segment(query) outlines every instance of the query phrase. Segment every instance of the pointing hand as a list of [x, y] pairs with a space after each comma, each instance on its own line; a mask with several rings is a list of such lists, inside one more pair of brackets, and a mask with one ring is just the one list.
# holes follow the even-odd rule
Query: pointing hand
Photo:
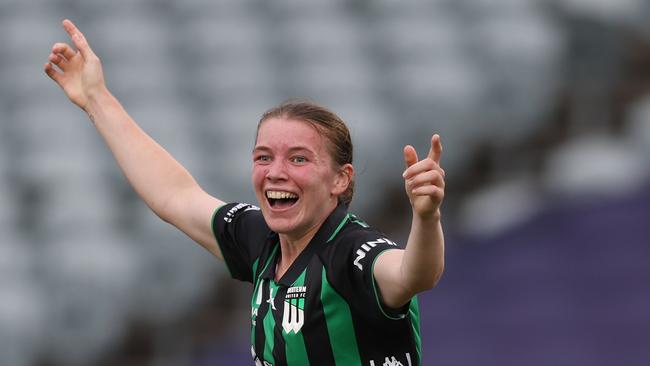
[[62, 24], [64, 28], [71, 38], [74, 45], [78, 51], [76, 51], [69, 45], [65, 43], [57, 43], [53, 45], [52, 50], [44, 67], [44, 72], [60, 86], [71, 101], [82, 109], [86, 109], [89, 99], [94, 95], [106, 89], [105, 85], [101, 63], [99, 59], [91, 49], [85, 37], [71, 21], [66, 19]]
[[416, 150], [409, 144], [404, 149], [404, 157], [406, 165], [406, 169], [403, 174], [405, 182], [405, 189], [414, 212], [424, 218], [428, 218], [439, 213], [439, 209], [444, 197], [445, 179], [445, 172], [440, 166], [440, 160], [442, 152], [442, 147], [439, 135], [434, 134], [431, 139], [431, 146], [427, 157], [419, 161]]

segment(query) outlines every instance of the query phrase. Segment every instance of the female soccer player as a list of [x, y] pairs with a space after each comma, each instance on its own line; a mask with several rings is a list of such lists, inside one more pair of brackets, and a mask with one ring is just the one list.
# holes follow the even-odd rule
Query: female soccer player
[[444, 242], [439, 209], [444, 195], [444, 171], [439, 164], [442, 151], [440, 136], [433, 135], [428, 156], [420, 161], [413, 146], [404, 147], [405, 170], [402, 175], [413, 215], [407, 244], [403, 249], [347, 211], [353, 192], [354, 174], [351, 139], [347, 127], [334, 113], [311, 102], [289, 101], [266, 112], [259, 122], [253, 153], [252, 182], [259, 206], [241, 203], [227, 204], [203, 191], [188, 172], [134, 122], [105, 85], [101, 63], [82, 34], [68, 19], [63, 24], [77, 50], [65, 43], [55, 43], [44, 70], [64, 91], [71, 101], [86, 112], [105, 141], [131, 185], [151, 209], [163, 220], [174, 225], [217, 257], [224, 260], [233, 277], [253, 284], [251, 307], [251, 351], [255, 365], [421, 365], [421, 351], [416, 294], [434, 287], [442, 275], [444, 264]]

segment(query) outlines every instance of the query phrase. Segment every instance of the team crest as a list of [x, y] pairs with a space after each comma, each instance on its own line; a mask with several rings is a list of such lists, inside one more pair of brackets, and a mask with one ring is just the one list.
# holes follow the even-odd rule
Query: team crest
[[304, 323], [304, 314], [306, 290], [306, 286], [296, 286], [288, 288], [284, 302], [284, 308], [282, 322], [283, 331], [288, 334], [292, 332], [296, 334], [300, 331]]

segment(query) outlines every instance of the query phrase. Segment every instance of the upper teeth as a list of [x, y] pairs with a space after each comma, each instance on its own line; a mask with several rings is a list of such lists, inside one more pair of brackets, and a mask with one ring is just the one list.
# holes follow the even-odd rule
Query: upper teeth
[[267, 191], [267, 197], [273, 199], [292, 199], [297, 198], [299, 197], [295, 194], [289, 192], [275, 191]]

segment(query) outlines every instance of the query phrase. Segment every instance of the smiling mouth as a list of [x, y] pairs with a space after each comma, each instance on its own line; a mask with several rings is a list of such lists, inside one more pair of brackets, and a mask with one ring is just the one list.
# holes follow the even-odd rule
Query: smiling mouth
[[298, 201], [299, 197], [295, 194], [290, 192], [282, 191], [267, 191], [266, 194], [267, 200], [272, 208], [287, 208], [292, 206]]

